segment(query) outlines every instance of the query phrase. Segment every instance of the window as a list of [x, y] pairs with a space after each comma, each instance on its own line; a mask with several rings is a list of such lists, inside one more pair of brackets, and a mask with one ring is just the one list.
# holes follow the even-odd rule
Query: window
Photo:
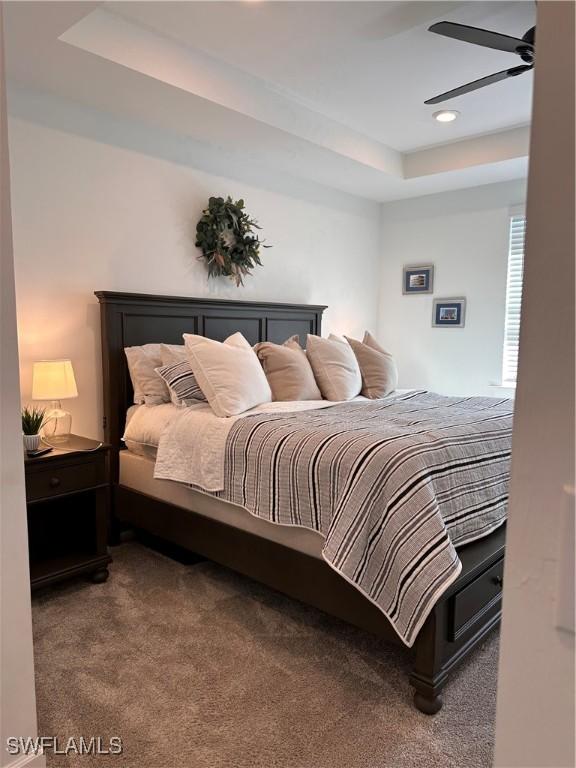
[[525, 214], [512, 215], [510, 222], [510, 233], [507, 278], [505, 325], [503, 359], [502, 384], [507, 385], [515, 385], [517, 376], [518, 354], [524, 259], [524, 247], [526, 223]]

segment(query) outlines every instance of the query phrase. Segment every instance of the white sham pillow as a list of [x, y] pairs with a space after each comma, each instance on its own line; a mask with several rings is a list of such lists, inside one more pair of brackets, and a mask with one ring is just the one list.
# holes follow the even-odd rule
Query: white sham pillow
[[134, 392], [133, 400], [135, 404], [159, 405], [170, 401], [170, 394], [167, 386], [161, 377], [156, 373], [155, 368], [162, 366], [161, 348], [160, 344], [151, 343], [140, 346], [125, 347], [125, 352]]
[[122, 439], [130, 450], [141, 455], [150, 455], [157, 449], [162, 433], [171, 423], [174, 418], [178, 415], [179, 411], [172, 403], [165, 403], [153, 408], [132, 406], [128, 411], [125, 430]]
[[190, 365], [199, 385], [216, 415], [222, 417], [238, 415], [258, 405], [272, 401], [272, 393], [259, 359], [251, 346], [241, 333], [237, 332], [222, 342], [216, 341], [192, 334], [183, 335]]
[[187, 361], [188, 359], [186, 348], [184, 344], [177, 345], [175, 344], [168, 344], [162, 343], [160, 346], [162, 365], [170, 365], [178, 362]]
[[324, 398], [331, 401], [347, 401], [359, 395], [362, 388], [362, 378], [357, 359], [350, 345], [345, 340], [332, 335], [328, 339], [310, 334], [307, 337], [307, 356], [313, 370], [315, 378]]

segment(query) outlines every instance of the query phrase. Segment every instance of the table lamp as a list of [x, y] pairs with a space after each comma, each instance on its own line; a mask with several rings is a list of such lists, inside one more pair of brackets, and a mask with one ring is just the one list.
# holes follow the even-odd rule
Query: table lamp
[[71, 431], [72, 418], [70, 413], [62, 409], [60, 400], [77, 397], [78, 393], [71, 361], [67, 359], [59, 360], [41, 360], [33, 363], [32, 387], [32, 400], [51, 400], [51, 406], [46, 413], [46, 421], [43, 431], [44, 436], [56, 442], [64, 442], [69, 438]]

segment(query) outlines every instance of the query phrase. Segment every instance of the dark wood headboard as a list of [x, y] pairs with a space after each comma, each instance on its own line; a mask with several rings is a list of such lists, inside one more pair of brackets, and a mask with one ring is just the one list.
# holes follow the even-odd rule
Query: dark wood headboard
[[206, 299], [97, 291], [96, 295], [100, 303], [101, 319], [105, 440], [112, 446], [112, 478], [115, 483], [118, 477], [118, 452], [122, 447], [121, 441], [127, 409], [133, 403], [133, 391], [124, 352], [124, 347], [154, 343], [183, 344], [182, 333], [194, 333], [220, 341], [239, 330], [251, 344], [266, 340], [281, 343], [292, 335], [298, 334], [304, 346], [307, 333], [320, 335], [322, 316], [325, 306]]

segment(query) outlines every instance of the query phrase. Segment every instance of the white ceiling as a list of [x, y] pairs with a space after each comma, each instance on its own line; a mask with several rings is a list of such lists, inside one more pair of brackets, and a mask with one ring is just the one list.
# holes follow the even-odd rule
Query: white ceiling
[[440, 125], [430, 117], [437, 107], [424, 106], [424, 98], [518, 63], [517, 57], [435, 36], [426, 30], [436, 20], [447, 19], [521, 36], [534, 22], [535, 10], [532, 2], [240, 2], [6, 3], [7, 62], [12, 91], [44, 92], [133, 121], [172, 132], [198, 145], [216, 146], [240, 159], [372, 199], [387, 200], [521, 177], [526, 174], [532, 75], [522, 75], [446, 103], [461, 112], [458, 122]]
[[305, 105], [402, 152], [527, 123], [530, 119], [532, 75], [501, 83], [451, 101], [448, 107], [462, 111], [461, 120], [446, 126], [431, 120], [430, 115], [440, 107], [425, 106], [424, 100], [459, 85], [521, 63], [516, 56], [447, 39], [427, 32], [428, 26], [439, 18], [482, 27], [519, 37], [536, 22], [533, 2], [423, 2], [168, 2], [164, 3], [144, 2], [112, 3], [111, 8], [125, 16], [180, 42], [203, 51], [276, 86]]

